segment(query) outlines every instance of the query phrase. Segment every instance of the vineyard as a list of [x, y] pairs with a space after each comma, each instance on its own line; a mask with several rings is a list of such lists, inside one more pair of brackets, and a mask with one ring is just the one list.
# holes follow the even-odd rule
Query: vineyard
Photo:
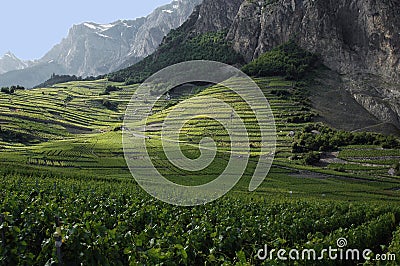
[[[399, 254], [400, 207], [377, 203], [351, 203], [339, 201], [282, 199], [259, 195], [255, 197], [242, 196], [232, 193], [220, 200], [204, 206], [184, 208], [161, 203], [148, 196], [133, 183], [86, 180], [43, 177], [36, 179], [14, 176], [3, 176], [1, 194], [4, 199], [1, 205], [2, 219], [1, 235], [2, 239], [1, 253], [3, 265], [41, 265], [59, 261], [55, 251], [53, 234], [55, 230], [54, 215], [61, 217], [64, 240], [62, 247], [62, 260], [69, 265], [134, 265], [138, 264], [197, 265], [203, 264], [248, 265], [263, 263], [256, 258], [257, 250], [267, 245], [271, 248], [314, 248], [318, 250], [322, 247], [335, 246], [337, 238], [346, 237], [350, 248], [369, 248], [376, 254], [388, 253]], [[326, 260], [320, 263], [326, 265], [330, 262]], [[269, 266], [273, 261], [264, 264]]]
[[[180, 135], [180, 147], [187, 158], [199, 157], [198, 143], [204, 136], [213, 138], [218, 149], [216, 160], [202, 171], [192, 173], [179, 169], [168, 161], [161, 146], [160, 124], [169, 114], [182, 108], [195, 108], [212, 113], [223, 113], [218, 108], [212, 109], [202, 97], [210, 95], [233, 106], [246, 125], [250, 142], [249, 164], [242, 178], [230, 193], [215, 202], [195, 207], [177, 207], [165, 204], [151, 197], [138, 186], [127, 168], [122, 147], [122, 123], [125, 107], [138, 86], [104, 80], [72, 82], [0, 96], [0, 173], [2, 180], [0, 187], [0, 265], [56, 265], [61, 262], [65, 265], [293, 265], [353, 265], [358, 262], [368, 265], [400, 265], [400, 180], [397, 172], [391, 172], [400, 161], [399, 149], [373, 144], [340, 146], [330, 151], [312, 151], [321, 157], [318, 163], [307, 165], [306, 160], [309, 151], [294, 152], [294, 144], [308, 127], [315, 133], [307, 133], [308, 138], [319, 138], [321, 124], [312, 121], [317, 115], [307, 99], [306, 85], [276, 77], [254, 79], [272, 106], [278, 136], [274, 162], [267, 178], [255, 192], [249, 193], [248, 188], [259, 154], [259, 132], [249, 108], [238, 96], [221, 86], [198, 86], [188, 91], [171, 93], [171, 98], [159, 102], [147, 122], [151, 129], [147, 134], [147, 144], [154, 164], [168, 179], [180, 184], [202, 184], [216, 178], [224, 169], [231, 149], [225, 129], [213, 120], [201, 118], [191, 120], [185, 124]], [[330, 246], [335, 247], [338, 238], [346, 238], [348, 248], [371, 249], [374, 254], [395, 254], [397, 260], [383, 262], [359, 260], [333, 262], [325, 257], [320, 261], [283, 262], [277, 259], [259, 260], [256, 253], [267, 245], [269, 249], [314, 249], [319, 251]], [[56, 229], [55, 217], [60, 217], [63, 242], [59, 254], [55, 245], [54, 233]], [[198, 97], [197, 102], [182, 101]], [[374, 136], [379, 140], [386, 137]]]

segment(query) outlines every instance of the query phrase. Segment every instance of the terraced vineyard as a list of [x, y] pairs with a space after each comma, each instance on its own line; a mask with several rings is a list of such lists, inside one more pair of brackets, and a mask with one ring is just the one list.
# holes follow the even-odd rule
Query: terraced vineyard
[[[222, 172], [232, 151], [224, 128], [213, 120], [198, 118], [186, 123], [180, 133], [180, 146], [184, 154], [191, 158], [199, 157], [198, 142], [204, 137], [212, 137], [218, 148], [218, 156], [210, 166], [195, 174], [178, 169], [168, 161], [161, 146], [160, 126], [166, 116], [180, 108], [198, 108], [210, 111], [207, 102], [197, 101], [196, 106], [186, 105], [183, 100], [210, 95], [230, 104], [244, 120], [250, 141], [250, 161], [242, 179], [226, 197], [213, 203], [193, 208], [173, 207], [153, 199], [137, 186], [128, 169], [123, 155], [121, 126], [125, 109], [137, 85], [128, 86], [104, 80], [59, 84], [52, 87], [0, 95], [0, 149], [2, 182], [0, 186], [1, 230], [0, 261], [4, 264], [37, 265], [58, 260], [52, 235], [55, 230], [54, 216], [60, 216], [63, 222], [64, 243], [62, 247], [62, 258], [64, 262], [75, 264], [173, 264], [266, 264], [280, 261], [261, 261], [256, 258], [257, 251], [267, 245], [271, 248], [320, 248], [333, 245], [339, 237], [347, 238], [349, 248], [370, 248], [375, 254], [388, 253], [399, 254], [400, 207], [399, 202], [400, 188], [399, 175], [388, 173], [400, 159], [399, 149], [383, 149], [381, 145], [357, 145], [339, 146], [338, 150], [322, 151], [319, 163], [307, 165], [303, 162], [307, 152], [297, 153], [293, 151], [293, 144], [306, 127], [319, 127], [311, 120], [316, 115], [306, 99], [307, 87], [281, 78], [264, 78], [256, 80], [269, 102], [273, 111], [278, 135], [274, 163], [266, 180], [255, 192], [249, 193], [248, 188], [259, 154], [259, 131], [254, 124], [254, 118], [247, 106], [238, 96], [221, 86], [199, 87], [191, 93], [173, 95], [172, 99], [161, 100], [146, 123], [152, 128], [146, 140], [155, 165], [172, 181], [182, 184], [200, 184], [212, 180]], [[105, 93], [107, 86], [117, 86], [118, 90]], [[326, 260], [315, 265], [326, 265], [333, 262]], [[315, 138], [322, 132], [314, 132]]]
[[[44, 178], [34, 178], [18, 176], [6, 176], [3, 180], [0, 192], [4, 200], [0, 204], [2, 224], [1, 230], [2, 244], [0, 248], [2, 264], [13, 265], [42, 265], [56, 262], [58, 258], [55, 251], [53, 237], [55, 215], [62, 217], [64, 241], [61, 255], [64, 263], [89, 265], [183, 264], [233, 264], [242, 265], [279, 263], [278, 259], [270, 261], [260, 261], [256, 256], [257, 251], [267, 245], [272, 249], [314, 248], [320, 253], [321, 247], [335, 246], [338, 238], [347, 237], [349, 247], [369, 248], [376, 254], [399, 254], [398, 225], [400, 221], [400, 207], [379, 203], [348, 203], [340, 201], [334, 202], [326, 200], [297, 200], [273, 197], [267, 193], [255, 197], [231, 193], [222, 199], [208, 205], [188, 208], [176, 207], [156, 201], [142, 191], [132, 181], [112, 182], [86, 179]], [[315, 262], [315, 264], [328, 265], [333, 263], [327, 259]], [[399, 262], [390, 261], [394, 265]]]

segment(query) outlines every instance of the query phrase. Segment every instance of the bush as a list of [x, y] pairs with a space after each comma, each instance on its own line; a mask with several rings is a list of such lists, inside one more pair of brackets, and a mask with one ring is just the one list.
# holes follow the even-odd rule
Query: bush
[[284, 76], [289, 79], [301, 79], [307, 71], [313, 68], [317, 64], [318, 60], [317, 56], [302, 49], [293, 41], [289, 41], [263, 54], [257, 59], [241, 68], [246, 74], [257, 77], [272, 76]]
[[393, 136], [386, 136], [374, 133], [337, 131], [321, 124], [311, 124], [306, 126], [302, 132], [296, 136], [295, 141], [292, 146], [292, 153], [301, 153], [311, 151], [336, 151], [340, 146], [357, 145], [382, 145], [383, 148], [389, 148], [391, 149], [398, 148], [400, 144], [398, 139]]
[[319, 153], [315, 152], [311, 152], [307, 153], [304, 157], [304, 163], [307, 165], [313, 165], [319, 162], [321, 158], [321, 155]]
[[110, 85], [108, 85], [105, 90], [107, 92], [119, 91], [123, 89], [116, 86]]
[[382, 145], [383, 148], [386, 149], [391, 149], [400, 148], [400, 144], [399, 140], [398, 140], [393, 136], [388, 136]]
[[334, 168], [335, 171], [340, 172], [346, 172], [346, 170], [343, 166], [339, 166], [341, 167]]
[[305, 114], [307, 115], [294, 116], [287, 119], [287, 122], [290, 123], [305, 123], [312, 122], [314, 115], [312, 114]]
[[400, 176], [400, 162], [398, 162], [392, 166], [395, 171], [395, 175]]
[[118, 104], [116, 103], [114, 103], [110, 101], [107, 99], [103, 99], [102, 101], [102, 105], [108, 109], [111, 110], [116, 111], [118, 108]]
[[26, 89], [22, 86], [18, 85], [14, 86], [14, 85], [10, 87], [2, 87], [1, 90], [2, 93], [11, 94], [13, 94], [15, 91], [20, 90], [24, 90]]

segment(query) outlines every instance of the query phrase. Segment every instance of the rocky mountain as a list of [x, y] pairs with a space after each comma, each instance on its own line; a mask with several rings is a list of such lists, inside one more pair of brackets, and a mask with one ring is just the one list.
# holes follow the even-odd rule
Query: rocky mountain
[[[400, 2], [396, 0], [274, 0], [263, 1], [241, 0], [205, 0], [181, 28], [185, 35], [190, 37], [216, 31], [226, 31], [226, 41], [231, 44], [234, 50], [242, 55], [246, 62], [250, 62], [271, 49], [290, 40], [294, 41], [302, 48], [319, 56], [321, 60], [330, 70], [332, 74], [324, 75], [314, 87], [324, 91], [319, 84], [325, 84], [331, 100], [323, 105], [315, 104], [328, 124], [348, 130], [367, 130], [371, 128], [376, 131], [384, 131], [388, 128], [400, 128]], [[171, 49], [165, 49], [175, 42], [176, 35], [166, 37], [160, 49], [145, 64], [160, 67], [166, 53], [171, 58]], [[351, 114], [352, 110], [358, 110], [357, 116], [345, 122], [340, 116]], [[133, 67], [121, 73], [126, 74], [130, 71], [137, 72], [142, 65], [138, 63], [137, 68]], [[316, 93], [313, 99], [326, 100], [326, 95]], [[332, 108], [325, 109], [330, 104]], [[157, 69], [149, 67], [145, 69]]]
[[[170, 30], [178, 27], [187, 20], [196, 5], [200, 4], [202, 0], [175, 0], [169, 4], [158, 8], [145, 18], [140, 18], [133, 20], [122, 20], [107, 24], [99, 24], [88, 22], [73, 26], [70, 30], [68, 36], [34, 64], [35, 67], [30, 67], [20, 70], [0, 75], [0, 86], [16, 84], [20, 84], [27, 87], [31, 87], [40, 83], [47, 79], [54, 72], [58, 74], [66, 74], [82, 76], [95, 76], [111, 72], [123, 67], [137, 62], [144, 57], [152, 53], [159, 45], [164, 37]], [[55, 70], [48, 72], [49, 64], [53, 66]]]
[[[239, 10], [227, 36], [228, 40], [232, 42], [234, 49], [242, 54], [248, 62], [261, 54], [286, 41], [294, 40], [303, 48], [311, 52], [319, 54], [324, 64], [336, 72], [342, 75], [341, 86], [360, 105], [381, 123], [394, 125], [400, 129], [400, 94], [400, 2], [396, 0], [339, 0], [335, 1], [319, 0], [281, 0], [279, 1], [244, 1]], [[363, 128], [355, 120], [353, 130]], [[375, 125], [366, 125], [365, 129]]]
[[29, 66], [32, 62], [25, 62], [16, 57], [13, 53], [9, 52], [8, 52], [1, 57], [0, 58], [0, 74], [2, 74], [10, 71], [23, 69]]
[[196, 60], [212, 60], [234, 65], [239, 65], [244, 63], [242, 56], [236, 52], [226, 40], [226, 33], [232, 23], [239, 8], [242, 0], [229, 1], [221, 0], [204, 0], [203, 4], [195, 8], [193, 12], [185, 23], [177, 29], [171, 31], [163, 40], [160, 46], [155, 52], [139, 62], [129, 67], [107, 75], [109, 80], [118, 81], [125, 81], [130, 84], [142, 82], [152, 74], [168, 66], [185, 61]]
[[176, 29], [184, 23], [192, 13], [194, 9], [197, 5], [201, 4], [203, 0], [176, 0], [170, 4], [156, 9], [155, 11], [146, 18], [146, 21], [139, 30], [131, 47], [129, 55], [140, 58], [144, 58], [154, 52], [161, 43], [164, 37], [169, 33], [171, 29]]
[[316, 0], [283, 0], [281, 1], [244, 1], [239, 11], [228, 35], [228, 39], [233, 41], [235, 49], [243, 54], [248, 61], [257, 57], [262, 53], [290, 39], [294, 39], [305, 49], [321, 55], [326, 65], [339, 73], [346, 74], [357, 72], [366, 72], [373, 73], [400, 81], [400, 2], [396, 0], [340, 0], [336, 1]]

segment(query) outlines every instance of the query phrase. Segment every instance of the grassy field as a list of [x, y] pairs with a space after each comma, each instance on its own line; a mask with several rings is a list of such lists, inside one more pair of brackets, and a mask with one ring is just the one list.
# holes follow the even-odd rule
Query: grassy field
[[[293, 118], [311, 117], [315, 114], [306, 98], [306, 88], [297, 88], [293, 82], [275, 77], [255, 80], [269, 101], [274, 114], [277, 133], [277, 147], [271, 171], [261, 186], [253, 194], [247, 191], [259, 154], [259, 129], [249, 108], [238, 96], [221, 86], [201, 87], [189, 93], [178, 93], [170, 100], [161, 100], [146, 123], [152, 128], [146, 141], [155, 166], [169, 179], [179, 184], [196, 185], [205, 183], [217, 177], [223, 170], [232, 152], [230, 142], [223, 127], [212, 119], [196, 118], [184, 125], [180, 133], [180, 148], [190, 159], [199, 157], [198, 143], [204, 136], [213, 138], [218, 148], [217, 157], [206, 169], [194, 173], [181, 170], [168, 161], [162, 149], [160, 126], [167, 115], [182, 108], [197, 108], [218, 114], [218, 109], [210, 110], [207, 101], [197, 101], [195, 106], [189, 99], [210, 95], [232, 105], [245, 123], [250, 142], [249, 163], [243, 177], [231, 192], [222, 199], [204, 206], [189, 208], [173, 207], [153, 199], [137, 186], [126, 165], [123, 152], [121, 127], [126, 106], [138, 85], [126, 86], [120, 83], [103, 80], [64, 83], [48, 88], [35, 89], [0, 95], [0, 172], [4, 181], [0, 187], [3, 238], [0, 247], [0, 262], [7, 264], [34, 265], [57, 261], [52, 233], [55, 229], [53, 216], [60, 215], [64, 222], [65, 243], [63, 247], [63, 260], [74, 264], [161, 264], [233, 264], [242, 265], [267, 263], [255, 259], [257, 250], [267, 244], [274, 248], [317, 247], [335, 242], [338, 237], [346, 237], [354, 248], [370, 248], [376, 253], [393, 252], [399, 255], [400, 209], [400, 178], [387, 173], [393, 164], [400, 161], [399, 149], [384, 149], [378, 145], [364, 145], [340, 147], [339, 151], [323, 154], [321, 163], [312, 166], [304, 164], [303, 160], [293, 160], [292, 146], [294, 139], [289, 133], [297, 134], [313, 122], [295, 122]], [[106, 95], [105, 88], [111, 85], [121, 88]], [[315, 265], [326, 265], [333, 262], [325, 261]], [[269, 263], [281, 263], [277, 260]]]

